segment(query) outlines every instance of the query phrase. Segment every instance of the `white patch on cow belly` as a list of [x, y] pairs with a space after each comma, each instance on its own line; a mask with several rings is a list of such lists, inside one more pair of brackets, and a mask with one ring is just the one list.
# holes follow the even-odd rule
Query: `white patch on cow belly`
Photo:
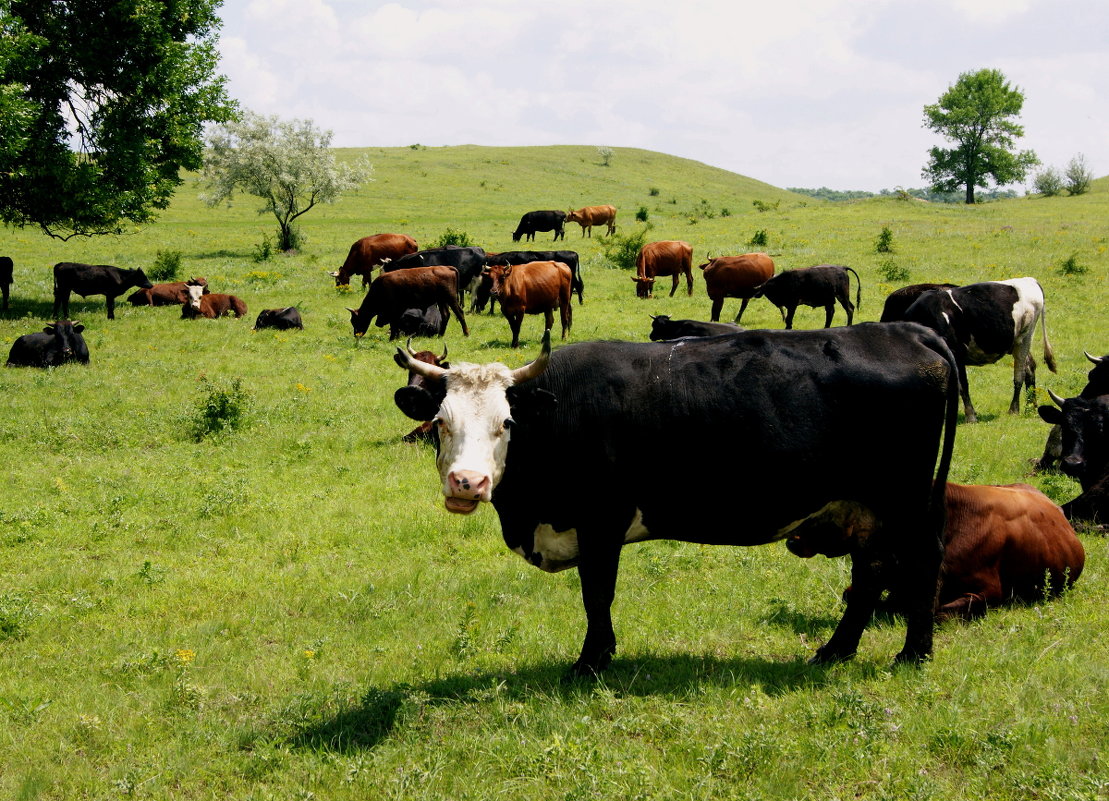
[[625, 544], [643, 541], [651, 538], [651, 534], [643, 523], [642, 514], [641, 510], [636, 509], [635, 516], [626, 533], [624, 539]]
[[557, 531], [548, 524], [541, 524], [536, 527], [533, 537], [534, 547], [534, 553], [542, 557], [542, 561], [538, 566], [546, 572], [557, 572], [576, 566], [579, 554], [579, 549], [576, 529], [570, 529], [563, 531]]

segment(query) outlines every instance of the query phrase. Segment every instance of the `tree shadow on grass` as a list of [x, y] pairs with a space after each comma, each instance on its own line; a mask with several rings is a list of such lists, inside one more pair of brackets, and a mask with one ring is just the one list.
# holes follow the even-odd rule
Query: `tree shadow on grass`
[[[513, 671], [462, 672], [417, 684], [398, 683], [368, 688], [360, 699], [326, 718], [307, 723], [286, 741], [293, 747], [347, 754], [376, 748], [407, 720], [418, 717], [421, 709], [429, 706], [483, 704], [495, 699], [534, 702], [538, 698], [557, 703], [588, 695], [600, 689], [618, 696], [685, 698], [705, 686], [757, 686], [760, 692], [774, 696], [828, 685], [831, 666], [808, 664], [802, 656], [783, 661], [743, 657], [720, 657], [708, 654], [639, 653], [630, 658], [619, 658], [597, 679], [566, 679], [566, 665], [547, 663], [527, 665]], [[876, 676], [884, 666], [874, 665], [872, 671]]]

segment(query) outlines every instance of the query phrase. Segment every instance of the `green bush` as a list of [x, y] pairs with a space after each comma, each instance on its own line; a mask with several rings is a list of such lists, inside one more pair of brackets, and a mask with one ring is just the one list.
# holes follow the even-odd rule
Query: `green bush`
[[655, 197], [660, 194], [660, 190], [656, 187], [649, 187], [649, 196]]
[[893, 233], [887, 225], [881, 231], [875, 243], [875, 251], [878, 253], [893, 253]]
[[892, 259], [888, 259], [882, 261], [878, 266], [878, 271], [887, 282], [900, 282], [908, 280], [910, 276], [910, 271], [906, 268], [899, 265]]
[[649, 212], [646, 206], [640, 206], [636, 212], [635, 219], [640, 222], [648, 222]]
[[764, 212], [777, 210], [780, 204], [780, 200], [769, 203], [756, 199], [751, 202], [760, 213]]
[[1033, 184], [1036, 192], [1046, 197], [1050, 197], [1060, 195], [1063, 190], [1063, 180], [1058, 171], [1053, 167], [1048, 167], [1037, 174], [1034, 179]]
[[268, 261], [272, 258], [275, 252], [274, 245], [268, 234], [263, 234], [262, 242], [254, 246], [254, 251], [252, 255], [252, 260], [256, 263], [260, 263]]
[[190, 419], [189, 432], [192, 438], [198, 442], [214, 434], [230, 433], [244, 427], [253, 404], [253, 396], [243, 387], [241, 378], [235, 378], [227, 382], [216, 381], [202, 375], [201, 380], [201, 396]]
[[1062, 262], [1059, 271], [1062, 275], [1078, 275], [1085, 274], [1088, 269], [1085, 265], [1080, 264], [1077, 259], [1077, 253], [1072, 253], [1069, 257]]
[[764, 229], [758, 229], [748, 241], [748, 245], [752, 247], [766, 247], [768, 243], [768, 232]]
[[179, 280], [182, 257], [181, 251], [175, 250], [157, 250], [153, 264], [148, 272], [148, 278], [154, 281], [169, 282]]
[[474, 247], [475, 243], [467, 232], [449, 227], [444, 231], [431, 247], [436, 248], [446, 247], [450, 245], [462, 247]]
[[1085, 158], [1082, 154], [1078, 154], [1069, 162], [1064, 174], [1067, 191], [1072, 195], [1083, 194], [1087, 192], [1093, 179], [1093, 175], [1086, 165]]
[[616, 267], [622, 269], [634, 269], [639, 252], [647, 241], [647, 234], [653, 227], [649, 223], [628, 235], [614, 234], [599, 241], [605, 259]]

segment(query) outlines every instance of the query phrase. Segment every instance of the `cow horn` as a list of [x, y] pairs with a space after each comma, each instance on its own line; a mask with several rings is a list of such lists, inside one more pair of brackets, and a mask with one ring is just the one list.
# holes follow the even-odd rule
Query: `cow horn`
[[439, 381], [443, 379], [449, 371], [437, 365], [428, 364], [413, 358], [398, 346], [396, 362], [404, 368], [423, 376], [431, 380]]
[[652, 314], [649, 314], [649, 316], [653, 321], [659, 318], [656, 316]]
[[548, 365], [551, 351], [551, 329], [546, 329], [544, 333], [540, 355], [533, 361], [526, 365], [513, 371], [511, 375], [513, 385], [536, 377], [544, 372]]
[[443, 353], [441, 357], [439, 357], [440, 362], [442, 362], [446, 361], [448, 354], [448, 350], [446, 344], [444, 344], [444, 349]]
[[328, 275], [332, 277], [338, 277], [339, 273], [338, 271], [330, 271], [329, 270]]
[[406, 342], [406, 347], [407, 353], [411, 356], [415, 357], [416, 353], [411, 346], [411, 337]]
[[1057, 395], [1052, 391], [1048, 389], [1048, 393], [1050, 397], [1055, 404], [1061, 408], [1063, 407], [1065, 400]]
[[1083, 351], [1087, 359], [1092, 363], [1096, 365], [1102, 364], [1105, 359], [1102, 357], [1097, 357], [1093, 356], [1087, 352]]

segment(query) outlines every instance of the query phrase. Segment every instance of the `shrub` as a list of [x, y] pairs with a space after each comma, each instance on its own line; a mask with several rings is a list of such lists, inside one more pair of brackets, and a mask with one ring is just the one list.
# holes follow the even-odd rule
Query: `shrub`
[[608, 167], [614, 154], [613, 148], [606, 146], [599, 146], [597, 150], [598, 155], [601, 159], [602, 166]]
[[636, 212], [635, 219], [640, 222], [648, 222], [649, 213], [648, 208], [644, 206], [640, 206]]
[[780, 200], [776, 201], [772, 203], [768, 203], [758, 199], [752, 201], [752, 203], [760, 213], [770, 211], [777, 210], [780, 204]]
[[660, 190], [656, 187], [649, 187], [649, 196], [654, 197], [659, 196]]
[[1046, 197], [1056, 196], [1062, 193], [1063, 187], [1063, 179], [1054, 167], [1049, 167], [1036, 174], [1033, 181], [1033, 185], [1036, 192]]
[[148, 273], [148, 277], [153, 281], [176, 281], [179, 277], [182, 259], [182, 252], [175, 250], [158, 250], [155, 256], [154, 262]]
[[235, 378], [227, 382], [219, 382], [202, 375], [201, 380], [201, 396], [189, 423], [189, 432], [192, 438], [198, 442], [213, 434], [230, 433], [244, 427], [253, 404], [253, 397], [242, 385], [241, 378]]
[[766, 247], [768, 243], [768, 232], [764, 229], [758, 229], [748, 241], [748, 245], [752, 247]]
[[881, 231], [875, 243], [875, 251], [878, 253], [893, 253], [893, 234], [889, 227], [885, 226]]
[[275, 250], [274, 245], [268, 234], [263, 234], [263, 238], [261, 243], [254, 246], [254, 251], [252, 258], [255, 263], [259, 263], [267, 261], [273, 257]]
[[648, 224], [627, 235], [615, 234], [600, 240], [601, 249], [606, 260], [618, 268], [623, 269], [634, 269], [638, 255], [647, 240], [647, 235], [653, 226]]
[[431, 247], [440, 248], [450, 245], [462, 247], [473, 247], [475, 244], [467, 232], [449, 227], [446, 230]]
[[731, 216], [730, 209], [726, 207], [722, 207], [720, 213], [720, 217], [727, 217]]
[[1072, 253], [1069, 257], [1062, 262], [1059, 271], [1062, 275], [1078, 275], [1085, 274], [1088, 268], [1084, 265], [1080, 264], [1077, 259], [1077, 253]]
[[1064, 174], [1067, 191], [1072, 195], [1077, 195], [1087, 193], [1094, 176], [1085, 163], [1085, 158], [1081, 153], [1072, 158], [1068, 164]]
[[901, 282], [909, 279], [910, 275], [910, 271], [906, 268], [897, 264], [893, 259], [885, 259], [878, 266], [878, 271], [887, 282]]

